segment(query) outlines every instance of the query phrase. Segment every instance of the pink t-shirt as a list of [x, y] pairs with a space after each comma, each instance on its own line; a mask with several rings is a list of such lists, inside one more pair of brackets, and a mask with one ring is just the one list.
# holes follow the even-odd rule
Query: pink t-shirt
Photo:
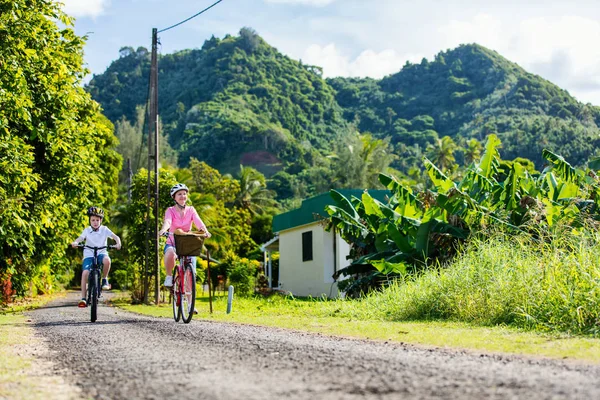
[[[179, 228], [188, 233], [192, 227], [192, 223], [200, 230], [206, 231], [207, 237], [211, 236], [202, 220], [193, 206], [185, 206], [182, 219], [176, 209], [176, 205], [166, 209], [164, 220], [170, 222], [169, 232], [174, 232]], [[174, 239], [172, 235], [170, 235], [167, 240], [167, 244], [174, 246]]]

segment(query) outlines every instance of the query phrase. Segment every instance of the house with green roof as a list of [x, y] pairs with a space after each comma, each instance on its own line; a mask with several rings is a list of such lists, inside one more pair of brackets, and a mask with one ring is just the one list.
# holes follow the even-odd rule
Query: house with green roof
[[[335, 204], [329, 192], [303, 200], [300, 208], [274, 216], [272, 224], [272, 229], [275, 234], [274, 238], [261, 246], [265, 257], [266, 272], [270, 283], [272, 280], [271, 255], [274, 251], [279, 251], [279, 274], [277, 288], [301, 297], [308, 296], [319, 297], [324, 296], [332, 298], [339, 295], [337, 283], [332, 276], [339, 270], [349, 265], [348, 257], [350, 249], [349, 244], [344, 241], [334, 229], [328, 232], [324, 229], [328, 216], [325, 210], [326, 206]], [[392, 194], [387, 190], [367, 190], [371, 196], [383, 202], [387, 202], [386, 198]], [[357, 189], [340, 189], [339, 192], [349, 199], [353, 196], [360, 198], [364, 191]]]

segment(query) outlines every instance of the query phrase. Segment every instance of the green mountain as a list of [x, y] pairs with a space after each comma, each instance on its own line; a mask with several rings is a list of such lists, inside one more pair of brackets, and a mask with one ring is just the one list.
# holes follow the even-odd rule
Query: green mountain
[[[224, 172], [238, 171], [240, 163], [256, 167], [268, 175], [283, 169], [293, 174], [312, 165], [319, 154], [331, 150], [331, 142], [346, 134], [349, 126], [342, 117], [342, 110], [335, 100], [335, 92], [322, 78], [319, 68], [302, 64], [283, 55], [248, 28], [243, 28], [237, 37], [227, 36], [223, 39], [211, 38], [198, 50], [187, 50], [159, 57], [159, 111], [163, 126], [172, 147], [179, 151], [180, 164], [186, 166], [191, 156], [202, 160]], [[147, 96], [150, 57], [146, 49], [123, 48], [119, 59], [113, 62], [106, 72], [93, 78], [88, 86], [90, 93], [103, 107], [108, 118], [115, 122], [123, 116], [130, 120], [134, 119], [136, 105], [145, 104]]]
[[[541, 149], [547, 148], [560, 154], [574, 165], [584, 164], [600, 144], [600, 108], [578, 102], [564, 90], [508, 61], [497, 53], [478, 45], [465, 45], [440, 53], [430, 62], [425, 59], [419, 64], [407, 64], [397, 73], [380, 80], [347, 78], [322, 79], [320, 67], [306, 65], [285, 56], [269, 45], [251, 29], [243, 28], [239, 35], [208, 39], [200, 48], [159, 56], [159, 107], [162, 125], [171, 145], [179, 154], [179, 166], [186, 166], [191, 156], [204, 161], [223, 172], [238, 171], [240, 163], [255, 167], [268, 176], [280, 171], [293, 175], [316, 168], [324, 181], [329, 160], [325, 158], [352, 131], [370, 132], [375, 138], [389, 138], [397, 157], [393, 167], [405, 172], [415, 165], [420, 166], [424, 150], [444, 136], [450, 136], [460, 145], [473, 137], [483, 142], [488, 134], [496, 133], [503, 143], [501, 154], [504, 159], [529, 158], [542, 168]], [[122, 48], [120, 57], [102, 74], [94, 76], [86, 88], [103, 107], [105, 114], [113, 123], [123, 117], [134, 121], [136, 106], [146, 104], [150, 56], [145, 48]]]
[[409, 153], [414, 153], [414, 148], [424, 148], [438, 138], [446, 136], [461, 139], [476, 138], [481, 141], [490, 133], [497, 133], [503, 144], [502, 155], [504, 159], [529, 158], [541, 167], [541, 150], [546, 148], [556, 151], [575, 164], [584, 163], [599, 145], [600, 108], [579, 103], [565, 91], [538, 76], [529, 73], [495, 52], [478, 45], [462, 45], [455, 49], [439, 53], [431, 63], [425, 59], [419, 64], [407, 64], [397, 73], [380, 80], [366, 79], [336, 78], [326, 81], [337, 91], [336, 100], [344, 109], [344, 118], [355, 122], [361, 131], [369, 131], [380, 137], [390, 136], [392, 143], [399, 144]]

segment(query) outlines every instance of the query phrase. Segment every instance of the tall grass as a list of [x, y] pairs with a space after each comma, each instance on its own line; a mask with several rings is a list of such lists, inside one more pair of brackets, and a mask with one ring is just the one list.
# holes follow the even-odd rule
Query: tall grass
[[416, 278], [395, 282], [383, 291], [371, 294], [356, 304], [349, 303], [341, 307], [335, 306], [335, 314], [361, 319], [408, 320], [446, 319], [485, 325], [505, 324], [530, 329], [596, 335], [600, 334], [600, 237], [595, 233], [576, 234], [571, 232], [558, 235], [550, 240], [535, 241], [526, 235], [513, 237], [503, 234], [497, 234], [486, 240], [473, 239], [458, 259], [446, 268], [432, 267]]

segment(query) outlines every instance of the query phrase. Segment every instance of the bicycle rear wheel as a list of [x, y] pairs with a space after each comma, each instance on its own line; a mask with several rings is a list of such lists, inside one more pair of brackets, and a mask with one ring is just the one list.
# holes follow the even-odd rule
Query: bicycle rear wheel
[[180, 280], [179, 267], [177, 264], [173, 270], [173, 276], [172, 281], [173, 285], [171, 289], [172, 302], [173, 314], [174, 320], [177, 322], [181, 319], [181, 312], [180, 308], [181, 302], [181, 287]]
[[184, 323], [189, 323], [192, 319], [194, 311], [196, 291], [196, 280], [192, 265], [191, 263], [186, 263], [183, 272], [183, 291], [181, 299], [181, 308], [182, 318]]
[[89, 297], [91, 301], [91, 322], [95, 322], [97, 319], [98, 294], [98, 272], [94, 268], [90, 273], [89, 284], [88, 282]]

